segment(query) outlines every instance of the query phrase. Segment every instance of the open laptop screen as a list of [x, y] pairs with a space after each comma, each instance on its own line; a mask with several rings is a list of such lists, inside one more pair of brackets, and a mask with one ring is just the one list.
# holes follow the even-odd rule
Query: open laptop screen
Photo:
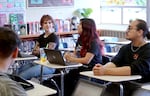
[[86, 80], [80, 79], [74, 92], [72, 96], [102, 96], [103, 92], [104, 94], [105, 87], [96, 83]]

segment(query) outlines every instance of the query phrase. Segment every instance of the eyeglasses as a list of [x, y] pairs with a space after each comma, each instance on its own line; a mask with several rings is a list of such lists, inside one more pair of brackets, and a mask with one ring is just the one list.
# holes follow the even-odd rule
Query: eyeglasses
[[127, 29], [128, 31], [133, 30], [137, 30], [137, 28], [133, 28], [129, 27]]

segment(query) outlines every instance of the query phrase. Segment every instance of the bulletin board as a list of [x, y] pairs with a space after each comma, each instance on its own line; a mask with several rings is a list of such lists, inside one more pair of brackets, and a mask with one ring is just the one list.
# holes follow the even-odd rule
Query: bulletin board
[[[0, 0], [0, 26], [4, 26], [2, 25], [7, 24], [12, 22], [16, 20], [17, 17], [18, 22], [24, 23], [25, 20], [24, 17], [26, 10], [26, 0]], [[16, 23], [15, 21], [14, 23]]]
[[25, 11], [26, 5], [26, 0], [0, 0], [0, 12], [12, 12], [21, 11]]
[[28, 7], [49, 7], [54, 6], [52, 7], [57, 6], [73, 6], [74, 4], [74, 0], [28, 0]]

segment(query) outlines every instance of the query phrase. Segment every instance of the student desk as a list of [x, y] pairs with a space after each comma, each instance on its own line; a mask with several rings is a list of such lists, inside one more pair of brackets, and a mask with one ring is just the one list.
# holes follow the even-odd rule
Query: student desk
[[17, 74], [19, 66], [19, 61], [23, 61], [32, 60], [38, 59], [38, 57], [34, 56], [32, 57], [19, 57], [14, 59], [14, 61], [15, 61], [13, 65], [10, 66], [10, 68], [13, 73], [13, 74]]
[[[113, 42], [105, 42], [105, 44], [114, 44], [121, 45], [125, 45], [131, 43], [131, 41], [127, 40], [123, 41], [119, 41]], [[145, 41], [148, 43], [150, 43], [150, 40]]]
[[67, 51], [72, 52], [76, 49], [74, 48], [60, 48], [59, 50], [63, 51]]
[[33, 81], [27, 81], [34, 85], [34, 88], [30, 90], [26, 91], [28, 96], [44, 96], [56, 94], [58, 92], [56, 90], [46, 87], [37, 83], [31, 82]]
[[117, 55], [117, 52], [105, 52], [104, 54], [107, 56], [113, 57]]
[[[44, 62], [42, 62], [39, 60], [35, 60], [34, 63], [39, 64], [43, 66], [45, 66], [51, 68], [59, 69], [60, 70], [61, 80], [61, 96], [64, 96], [64, 74], [66, 73], [65, 69], [70, 68], [76, 68], [82, 66], [82, 64], [78, 63], [80, 64], [66, 66], [54, 64], [50, 64], [48, 61]], [[42, 70], [41, 73], [42, 75]]]
[[150, 84], [142, 86], [143, 89], [150, 90]]
[[19, 61], [26, 60], [34, 60], [39, 58], [35, 56], [31, 57], [29, 57], [21, 58], [22, 57], [15, 58], [15, 61]]
[[81, 75], [88, 76], [89, 77], [98, 79], [111, 82], [114, 83], [119, 83], [120, 87], [120, 96], [123, 96], [123, 84], [122, 86], [121, 82], [128, 81], [132, 80], [141, 79], [141, 76], [139, 75], [125, 76], [111, 76], [107, 75], [103, 76], [94, 76], [93, 72], [91, 71], [86, 71], [84, 72], [80, 72]]
[[111, 44], [124, 45], [128, 44], [132, 41], [118, 41], [116, 42], [105, 42], [105, 44]]

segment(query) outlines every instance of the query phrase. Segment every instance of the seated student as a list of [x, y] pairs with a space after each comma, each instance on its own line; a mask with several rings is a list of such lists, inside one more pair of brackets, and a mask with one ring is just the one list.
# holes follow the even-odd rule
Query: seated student
[[[54, 22], [52, 17], [48, 15], [43, 15], [40, 21], [40, 24], [42, 28], [44, 31], [44, 33], [39, 36], [36, 42], [35, 46], [33, 50], [33, 55], [35, 55], [39, 57], [40, 55], [40, 48], [44, 48], [48, 47], [50, 49], [58, 49], [59, 45], [59, 40], [57, 36], [54, 32]], [[33, 77], [39, 77], [40, 75], [40, 71], [41, 65], [35, 64], [27, 64], [23, 66], [20, 69], [19, 76], [20, 76], [26, 79], [31, 79]], [[43, 67], [43, 75], [51, 74], [55, 72], [55, 69], [50, 68], [46, 67]]]
[[75, 87], [77, 80], [78, 82], [79, 75], [79, 71], [91, 70], [92, 70], [93, 66], [97, 63], [102, 63], [103, 47], [104, 47], [102, 42], [100, 41], [99, 36], [96, 30], [95, 20], [87, 18], [84, 18], [80, 20], [80, 24], [78, 26], [78, 32], [80, 36], [79, 37], [76, 44], [75, 52], [73, 53], [69, 53], [69, 52], [64, 55], [65, 59], [70, 62], [82, 63], [84, 66], [79, 68], [79, 70], [78, 69], [72, 70], [66, 75], [65, 82], [66, 80], [65, 89], [65, 96], [71, 96], [72, 91], [74, 90], [74, 85]]
[[[147, 43], [145, 39], [145, 37], [149, 35], [148, 27], [145, 21], [144, 21], [140, 19], [135, 19], [137, 20], [132, 21], [128, 27], [126, 34], [126, 39], [130, 40], [131, 42], [131, 43], [126, 45], [121, 48], [119, 52], [112, 60], [112, 61], [104, 65], [98, 64], [95, 65], [93, 69], [94, 76], [95, 75], [99, 76], [102, 75], [121, 75], [125, 76], [134, 75], [141, 75], [142, 77], [142, 79], [136, 81], [143, 83], [146, 82], [150, 82], [150, 43]], [[137, 88], [139, 87], [135, 85], [133, 87], [132, 84], [129, 84], [124, 86], [125, 88], [125, 96], [131, 96], [132, 92]], [[114, 96], [114, 92], [113, 94], [112, 96]], [[117, 91], [112, 90], [115, 92]], [[117, 96], [116, 93], [115, 96]], [[116, 88], [111, 88], [114, 89]], [[112, 95], [108, 95], [110, 96]]]
[[6, 73], [8, 69], [8, 68], [12, 63], [13, 65], [14, 58], [16, 58], [18, 53], [18, 47], [20, 43], [20, 39], [19, 38], [12, 30], [2, 27], [0, 27], [0, 46], [1, 44], [0, 49], [0, 88], [1, 86], [0, 91], [0, 95], [3, 96], [27, 96], [27, 95], [24, 89], [15, 81], [14, 81], [11, 79], [9, 77]]
[[80, 24], [78, 26], [78, 32], [80, 36], [79, 37], [77, 41], [76, 46], [74, 53], [67, 52], [64, 56], [67, 61], [71, 62], [75, 62], [84, 64], [84, 66], [86, 66], [85, 70], [92, 70], [93, 66], [97, 63], [102, 63], [103, 47], [104, 47], [102, 42], [100, 41], [99, 36], [96, 30], [96, 28], [95, 21], [91, 19], [87, 18], [84, 18], [80, 20]]

